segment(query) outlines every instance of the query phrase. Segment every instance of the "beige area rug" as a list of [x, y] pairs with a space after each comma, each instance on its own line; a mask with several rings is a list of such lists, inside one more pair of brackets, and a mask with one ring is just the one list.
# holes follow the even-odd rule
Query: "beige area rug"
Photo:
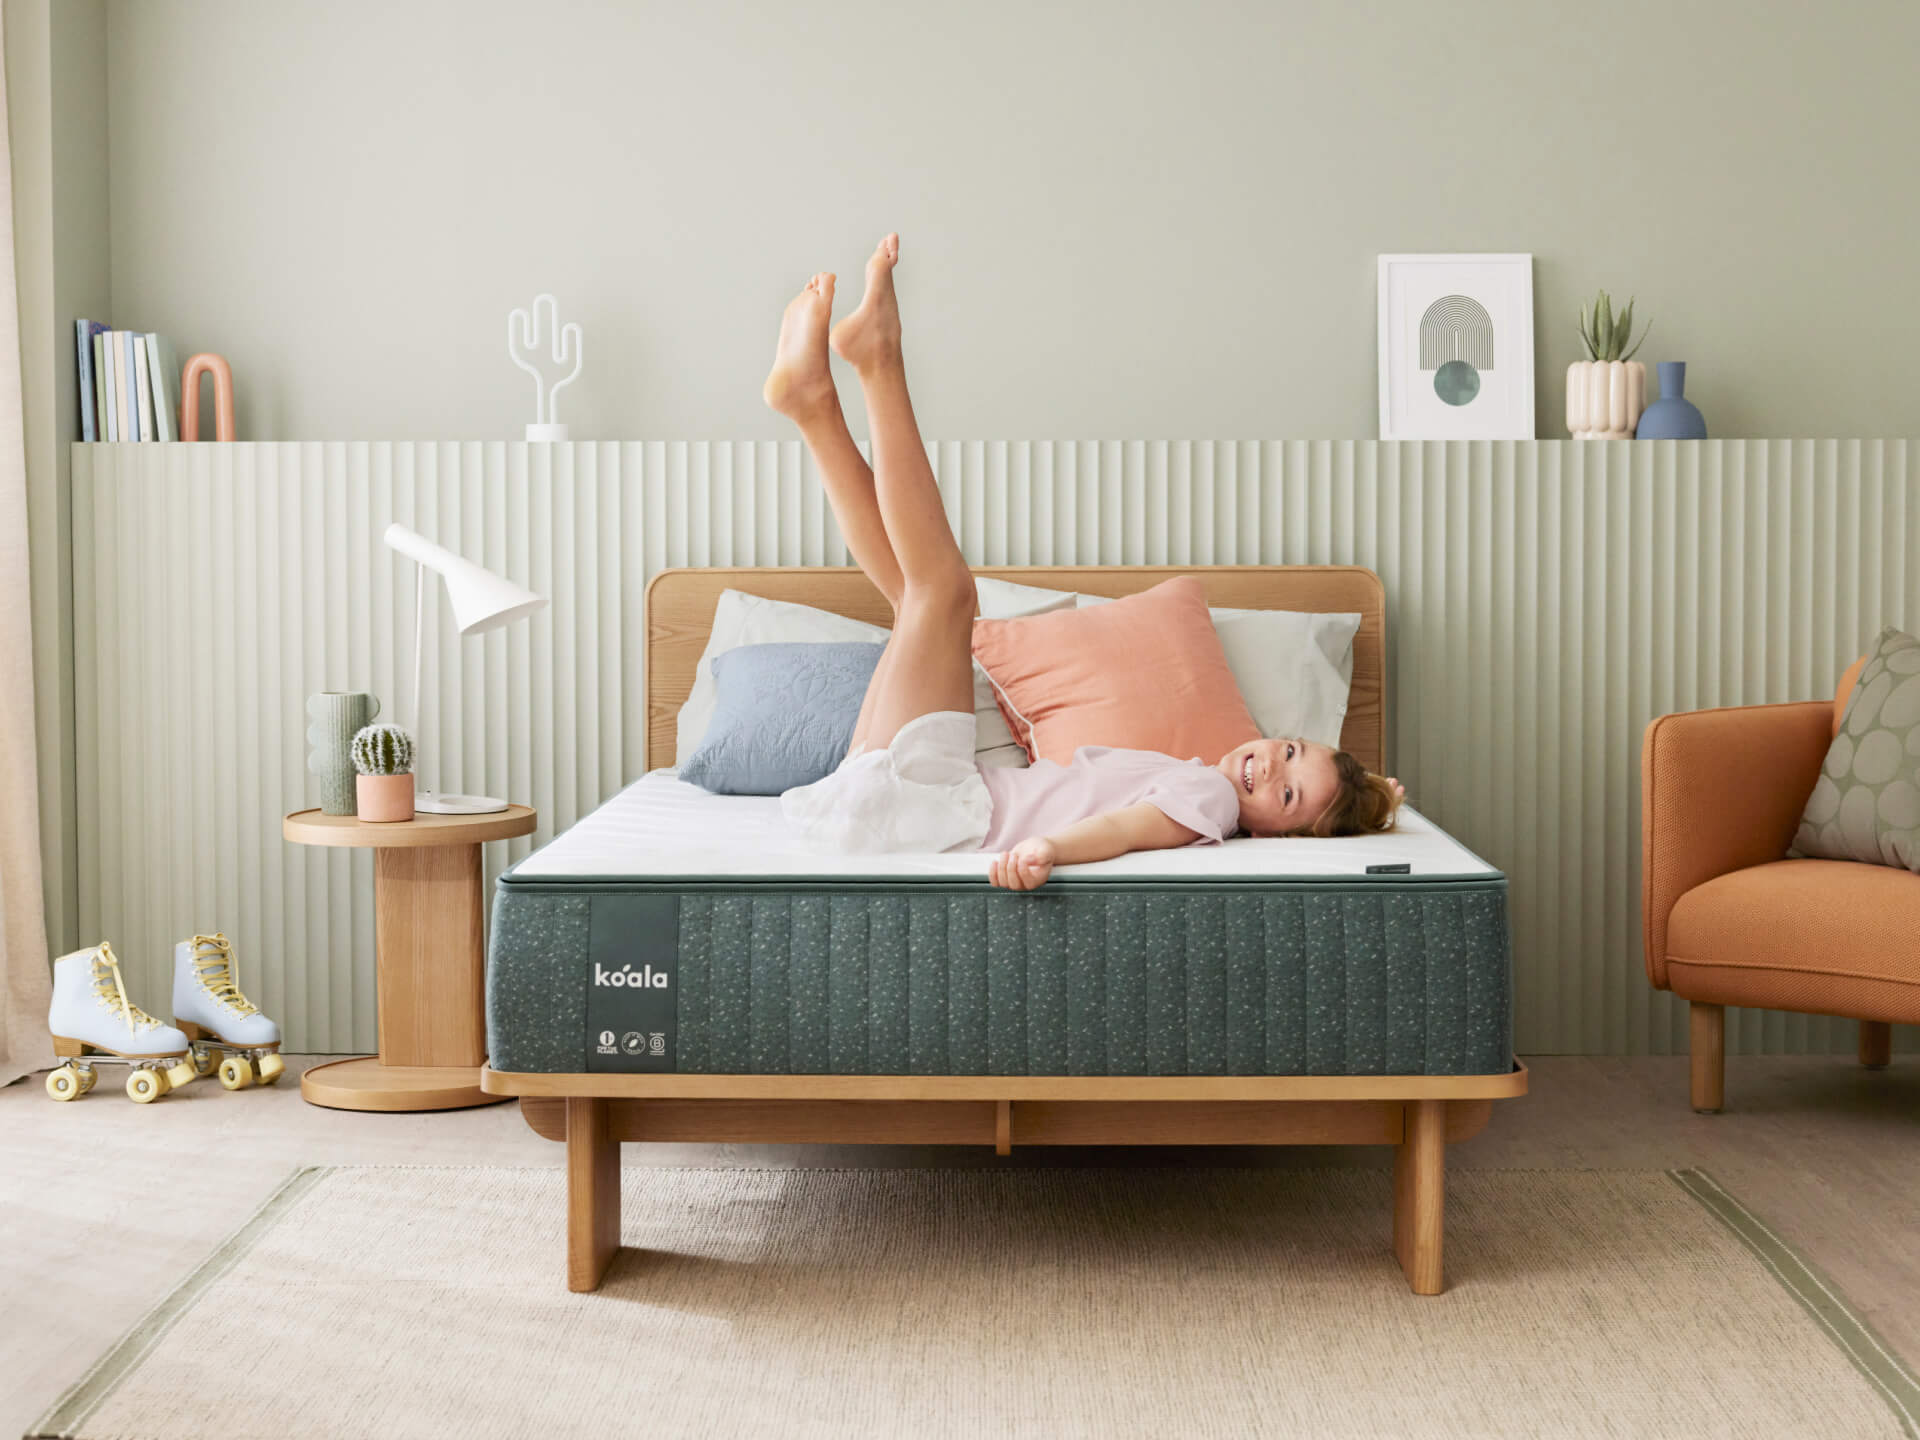
[[555, 1170], [340, 1168], [302, 1171], [57, 1404], [35, 1434], [107, 1437], [786, 1436], [1912, 1436], [1920, 1386], [1831, 1287], [1702, 1172], [1456, 1172], [1448, 1183], [1448, 1293], [1414, 1298], [1388, 1251], [1389, 1179], [1382, 1171], [628, 1169], [623, 1252], [597, 1295], [569, 1295], [563, 1284], [562, 1176]]

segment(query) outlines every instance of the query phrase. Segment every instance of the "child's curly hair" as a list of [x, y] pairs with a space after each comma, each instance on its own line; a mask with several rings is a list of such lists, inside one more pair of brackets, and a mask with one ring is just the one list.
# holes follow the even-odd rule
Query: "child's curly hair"
[[1337, 778], [1337, 791], [1316, 821], [1302, 833], [1320, 837], [1350, 836], [1388, 831], [1393, 828], [1402, 796], [1386, 778], [1368, 772], [1351, 753], [1341, 750], [1333, 755]]

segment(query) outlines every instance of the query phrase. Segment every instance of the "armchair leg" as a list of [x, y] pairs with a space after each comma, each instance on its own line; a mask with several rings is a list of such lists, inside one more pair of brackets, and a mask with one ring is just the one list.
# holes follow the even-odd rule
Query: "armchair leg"
[[1881, 1069], [1889, 1065], [1891, 1060], [1891, 1023], [1863, 1020], [1859, 1024], [1858, 1052], [1860, 1064], [1868, 1069]]
[[1692, 1002], [1690, 1009], [1691, 1103], [1696, 1112], [1717, 1114], [1724, 1106], [1724, 1006]]

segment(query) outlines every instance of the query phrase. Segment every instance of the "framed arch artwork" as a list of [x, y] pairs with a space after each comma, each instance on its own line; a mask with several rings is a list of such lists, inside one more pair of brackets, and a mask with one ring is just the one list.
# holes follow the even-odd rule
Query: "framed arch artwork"
[[1529, 440], [1535, 438], [1531, 254], [1380, 255], [1378, 275], [1380, 438], [1388, 440], [1501, 439]]

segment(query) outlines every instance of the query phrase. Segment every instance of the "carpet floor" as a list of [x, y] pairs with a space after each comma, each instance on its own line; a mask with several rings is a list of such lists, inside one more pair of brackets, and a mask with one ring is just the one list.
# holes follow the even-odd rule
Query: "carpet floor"
[[560, 1174], [548, 1169], [362, 1166], [302, 1169], [57, 1402], [32, 1433], [109, 1440], [188, 1435], [411, 1436], [1125, 1435], [1512, 1436], [1915, 1436], [1920, 1386], [1836, 1288], [1703, 1172], [1458, 1170], [1448, 1179], [1446, 1295], [1413, 1298], [1389, 1251], [1390, 1180], [1378, 1170], [627, 1169], [624, 1250], [595, 1295], [564, 1290]]

